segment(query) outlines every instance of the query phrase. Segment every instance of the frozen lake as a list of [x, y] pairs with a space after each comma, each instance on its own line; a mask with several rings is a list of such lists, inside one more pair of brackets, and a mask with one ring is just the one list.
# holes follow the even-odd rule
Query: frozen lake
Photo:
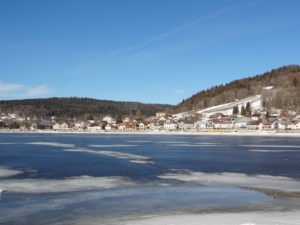
[[257, 211], [262, 212], [266, 210], [272, 212], [285, 210], [298, 212], [300, 203], [299, 195], [300, 185], [300, 138], [284, 137], [230, 136], [180, 135], [80, 134], [40, 134], [0, 133], [0, 188], [3, 192], [0, 196], [0, 224], [129, 224], [128, 220], [144, 215], [181, 213], [186, 212], [203, 213], [207, 216], [220, 212], [241, 213]]

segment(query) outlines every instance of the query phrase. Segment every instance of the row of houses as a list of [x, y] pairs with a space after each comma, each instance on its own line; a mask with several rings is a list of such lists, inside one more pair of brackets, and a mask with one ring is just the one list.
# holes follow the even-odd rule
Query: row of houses
[[267, 115], [263, 112], [253, 112], [251, 116], [231, 115], [230, 116], [217, 113], [208, 117], [199, 117], [193, 115], [186, 118], [179, 118], [173, 115], [164, 113], [157, 113], [156, 116], [144, 119], [135, 119], [128, 117], [123, 118], [122, 121], [116, 121], [112, 116], [106, 116], [100, 121], [91, 120], [83, 121], [75, 121], [71, 120], [62, 122], [56, 122], [52, 119], [48, 121], [46, 120], [42, 120], [38, 122], [33, 122], [29, 125], [27, 123], [20, 126], [20, 129], [25, 130], [49, 130], [51, 129], [57, 131], [86, 131], [95, 132], [115, 130], [129, 131], [136, 130], [168, 130], [172, 131], [179, 130], [192, 130], [215, 129], [237, 129], [260, 130], [300, 130], [300, 116], [296, 116], [292, 118], [289, 118], [278, 113], [275, 113]]
[[239, 116], [228, 116], [220, 115], [217, 117], [204, 118], [198, 121], [194, 124], [194, 128], [199, 129], [237, 129], [260, 130], [267, 130], [271, 129], [276, 130], [296, 130], [300, 129], [300, 118], [296, 117], [292, 119], [287, 119], [286, 117], [278, 115], [271, 115], [266, 118], [266, 115], [255, 113], [251, 117]]

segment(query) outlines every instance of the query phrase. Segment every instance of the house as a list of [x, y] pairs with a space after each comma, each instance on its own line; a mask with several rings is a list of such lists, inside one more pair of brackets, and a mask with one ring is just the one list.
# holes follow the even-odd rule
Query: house
[[205, 121], [201, 120], [194, 123], [194, 128], [197, 129], [206, 129], [207, 127], [207, 125], [209, 121]]
[[61, 128], [60, 124], [59, 123], [55, 123], [52, 127], [53, 127], [53, 130], [60, 130]]
[[57, 117], [55, 116], [51, 116], [51, 122], [54, 123], [57, 121]]
[[287, 125], [287, 129], [292, 130], [296, 130], [300, 129], [300, 120], [295, 120], [297, 121], [293, 121]]
[[274, 129], [286, 130], [287, 128], [287, 124], [283, 121], [275, 121], [271, 124], [271, 128]]
[[165, 116], [167, 114], [163, 112], [157, 112], [156, 114], [156, 118], [160, 118]]
[[61, 130], [67, 130], [69, 128], [68, 124], [64, 122], [64, 124], [63, 122], [60, 126]]
[[37, 129], [44, 130], [52, 129], [52, 126], [50, 122], [45, 120], [40, 121], [42, 122], [37, 123]]
[[37, 128], [37, 124], [36, 123], [32, 123], [30, 129], [31, 130], [36, 130]]
[[113, 123], [114, 119], [110, 116], [106, 116], [101, 120], [108, 123]]
[[149, 125], [149, 129], [154, 130], [162, 130], [164, 126], [161, 124], [157, 122], [158, 123], [150, 123]]
[[249, 122], [246, 126], [246, 129], [252, 130], [256, 130], [259, 129], [259, 124], [262, 123], [258, 120], [259, 121], [253, 121]]
[[153, 122], [151, 122], [148, 124], [148, 128], [152, 130], [155, 130], [156, 129], [155, 124], [157, 123]]
[[178, 124], [178, 128], [182, 130], [186, 130], [193, 129], [194, 128], [194, 124], [192, 123], [187, 123], [183, 121], [180, 121]]
[[139, 123], [139, 130], [145, 130], [146, 127], [144, 123], [140, 122], [142, 123]]
[[120, 130], [126, 130], [127, 126], [126, 127], [126, 123], [121, 123], [117, 125], [117, 128]]
[[254, 112], [256, 113], [252, 114], [251, 118], [253, 121], [257, 121], [260, 120], [261, 114], [257, 112]]
[[111, 123], [107, 123], [105, 126], [105, 130], [112, 130], [112, 124]]
[[272, 129], [271, 123], [270, 122], [266, 122], [264, 123], [260, 123], [259, 125], [259, 129], [262, 130], [268, 130]]
[[126, 123], [126, 129], [129, 130], [136, 130], [138, 126], [139, 126], [137, 122], [129, 122], [131, 123]]
[[160, 117], [159, 121], [165, 121], [168, 120], [164, 117]]
[[178, 127], [177, 123], [172, 122], [174, 121], [167, 120], [164, 124], [163, 126], [164, 130], [176, 130]]
[[216, 129], [232, 129], [233, 127], [233, 123], [229, 121], [220, 121], [216, 123], [215, 122], [214, 127]]
[[278, 129], [282, 130], [286, 130], [287, 128], [287, 122], [283, 121], [279, 121], [278, 124]]
[[125, 117], [122, 121], [123, 123], [127, 123], [131, 121], [131, 119], [129, 117]]
[[233, 126], [233, 128], [240, 129], [245, 129], [247, 126], [247, 124], [252, 122], [252, 119], [251, 118], [240, 116], [242, 117], [239, 117], [235, 118]]
[[80, 130], [86, 128], [86, 124], [82, 121], [77, 121], [79, 122], [75, 122], [74, 127], [76, 130]]
[[98, 123], [92, 123], [94, 124], [89, 124], [91, 125], [87, 127], [87, 130], [90, 131], [95, 132], [103, 130], [102, 129], [102, 124]]

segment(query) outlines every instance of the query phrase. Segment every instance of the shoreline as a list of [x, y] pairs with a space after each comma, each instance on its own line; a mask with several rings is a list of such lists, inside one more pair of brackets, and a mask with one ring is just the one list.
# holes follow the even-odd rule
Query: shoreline
[[214, 130], [192, 131], [169, 131], [165, 130], [161, 131], [146, 131], [148, 130], [142, 131], [102, 131], [98, 132], [84, 131], [64, 131], [42, 130], [31, 131], [11, 130], [0, 130], [0, 133], [12, 133], [31, 134], [29, 133], [36, 134], [80, 134], [104, 134], [102, 135], [110, 134], [141, 135], [190, 135], [201, 136], [205, 135], [220, 136], [266, 136], [264, 137], [271, 136], [296, 137], [300, 137], [300, 131], [291, 132], [291, 131], [264, 130]]

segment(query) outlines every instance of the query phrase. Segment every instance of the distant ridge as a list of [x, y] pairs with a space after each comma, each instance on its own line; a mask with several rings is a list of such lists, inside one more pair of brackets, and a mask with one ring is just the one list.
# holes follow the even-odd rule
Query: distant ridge
[[116, 116], [116, 114], [124, 116], [131, 116], [130, 115], [134, 116], [138, 113], [144, 116], [150, 116], [154, 115], [157, 111], [165, 111], [170, 110], [174, 107], [172, 105], [160, 104], [145, 104], [137, 102], [126, 102], [118, 101], [102, 100], [87, 98], [70, 97], [68, 98], [52, 98], [36, 99], [14, 100], [10, 100], [0, 101], [0, 112], [11, 113], [15, 113], [22, 114], [23, 116], [43, 118], [48, 118], [52, 116], [56, 116], [60, 119], [68, 119], [82, 117], [86, 114], [89, 114], [94, 117], [99, 117], [107, 115]]
[[265, 107], [274, 107], [284, 109], [300, 110], [300, 65], [288, 65], [270, 71], [260, 75], [243, 79], [233, 81], [227, 84], [213, 87], [203, 91], [199, 92], [175, 106], [174, 111], [175, 113], [202, 109], [226, 103], [233, 102], [237, 99], [242, 99], [259, 94], [262, 94], [262, 101]]

